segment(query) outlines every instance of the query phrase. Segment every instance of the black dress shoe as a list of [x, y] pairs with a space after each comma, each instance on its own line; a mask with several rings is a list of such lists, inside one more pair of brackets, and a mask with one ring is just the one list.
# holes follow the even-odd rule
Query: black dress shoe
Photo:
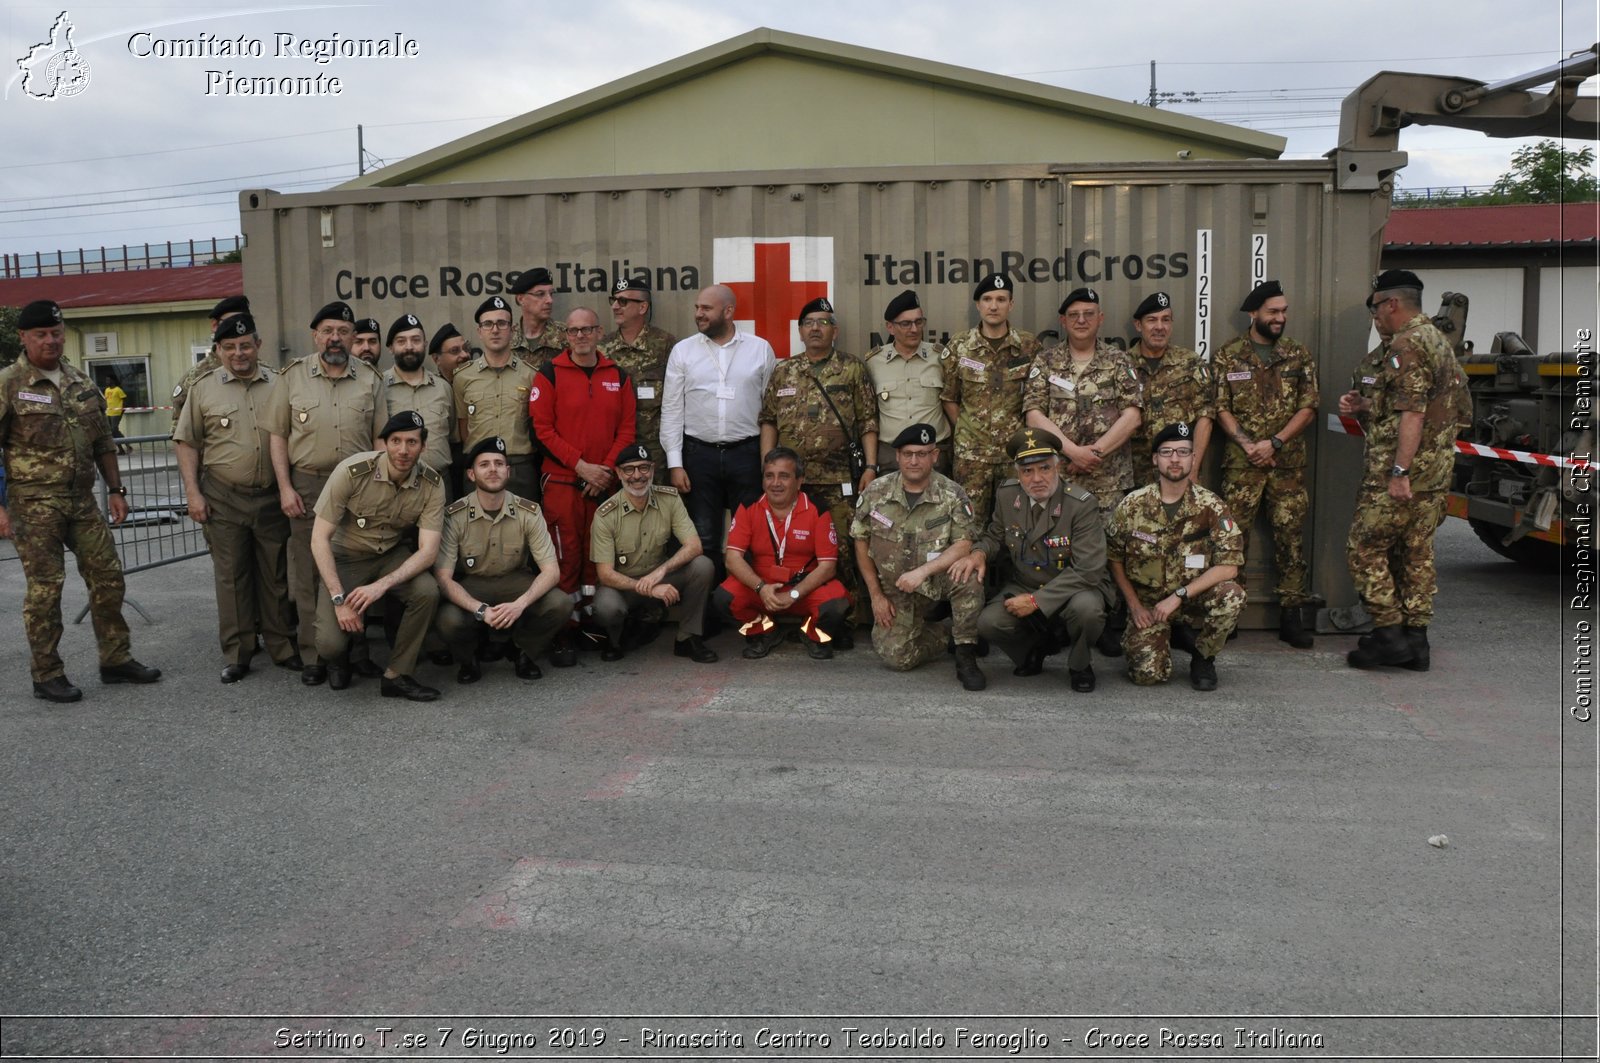
[[383, 675], [384, 670], [369, 658], [355, 660], [350, 663], [348, 670], [363, 678], [377, 678]]
[[352, 681], [352, 666], [348, 663], [335, 663], [327, 667], [327, 675], [329, 688], [336, 691], [347, 689]]
[[33, 692], [35, 697], [57, 703], [72, 703], [82, 699], [82, 691], [74, 685], [63, 675], [41, 682], [33, 682]]
[[1096, 686], [1096, 678], [1092, 666], [1086, 666], [1083, 670], [1077, 670], [1069, 669], [1069, 674], [1071, 689], [1077, 692], [1084, 693], [1092, 692]]
[[281, 661], [275, 661], [274, 666], [295, 671], [302, 671], [304, 667], [302, 660], [298, 654]]
[[515, 674], [519, 679], [530, 680], [538, 680], [543, 678], [543, 672], [535, 660], [525, 653], [519, 653], [515, 666]]
[[328, 680], [328, 668], [323, 664], [305, 665], [301, 672], [301, 679], [303, 684], [309, 686], [321, 685]]
[[833, 658], [834, 654], [830, 644], [806, 639], [807, 653], [813, 660], [828, 660]]
[[148, 684], [157, 682], [161, 675], [161, 670], [146, 666], [130, 658], [122, 663], [100, 669], [100, 676], [103, 683], [111, 684], [120, 683]]
[[674, 656], [690, 658], [696, 663], [716, 663], [719, 659], [718, 654], [705, 644], [701, 636], [690, 635], [686, 638], [676, 641], [674, 647]]
[[467, 661], [458, 667], [455, 681], [459, 684], [469, 684], [477, 682], [482, 676], [481, 669], [476, 661]]
[[439, 698], [440, 690], [423, 685], [410, 676], [401, 675], [393, 678], [384, 677], [381, 684], [381, 697], [399, 697], [418, 702], [430, 702]]
[[446, 667], [454, 663], [454, 655], [450, 650], [446, 649], [431, 652], [427, 655], [430, 662], [441, 667]]
[[626, 655], [623, 647], [619, 643], [608, 638], [601, 648], [600, 656], [602, 661], [613, 662], [621, 660]]
[[1038, 675], [1042, 672], [1045, 655], [1043, 648], [1039, 646], [1031, 648], [1023, 662], [1013, 669], [1013, 675], [1023, 677]]
[[249, 664], [235, 664], [225, 665], [220, 677], [222, 684], [231, 684], [242, 680], [251, 670]]
[[566, 636], [560, 636], [552, 645], [550, 652], [550, 660], [553, 666], [559, 668], [575, 667], [577, 656], [576, 649]]
[[742, 657], [746, 659], [760, 659], [768, 656], [784, 637], [781, 631], [775, 629], [767, 633], [746, 636], [746, 646], [742, 653]]

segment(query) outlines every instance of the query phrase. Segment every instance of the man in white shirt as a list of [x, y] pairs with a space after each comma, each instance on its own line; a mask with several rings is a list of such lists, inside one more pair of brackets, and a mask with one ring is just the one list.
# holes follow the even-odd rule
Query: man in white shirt
[[671, 484], [682, 494], [707, 556], [718, 560], [717, 582], [724, 578], [720, 561], [728, 512], [754, 503], [762, 494], [759, 415], [765, 390], [777, 362], [772, 346], [760, 337], [735, 330], [735, 294], [724, 285], [712, 285], [699, 292], [693, 311], [698, 334], [676, 343], [669, 356], [664, 379], [661, 413], [661, 443], [668, 462]]

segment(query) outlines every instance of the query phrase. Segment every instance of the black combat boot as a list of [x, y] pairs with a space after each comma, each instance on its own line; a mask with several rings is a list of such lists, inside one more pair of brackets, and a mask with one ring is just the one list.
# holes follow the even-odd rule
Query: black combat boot
[[1384, 665], [1409, 665], [1415, 658], [1415, 653], [1406, 638], [1400, 625], [1391, 625], [1374, 629], [1370, 636], [1370, 642], [1362, 640], [1355, 649], [1347, 653], [1347, 662], [1352, 668], [1369, 669]]
[[955, 661], [957, 675], [963, 687], [969, 691], [980, 691], [986, 688], [987, 680], [977, 661], [976, 647], [968, 644], [958, 644], [955, 648]]
[[1308, 649], [1313, 647], [1314, 641], [1313, 634], [1304, 627], [1303, 609], [1299, 606], [1282, 606], [1280, 610], [1280, 624], [1279, 639], [1298, 649]]
[[1413, 653], [1413, 659], [1403, 666], [1414, 671], [1425, 672], [1430, 670], [1430, 647], [1427, 626], [1417, 627], [1405, 624], [1403, 631], [1407, 642]]

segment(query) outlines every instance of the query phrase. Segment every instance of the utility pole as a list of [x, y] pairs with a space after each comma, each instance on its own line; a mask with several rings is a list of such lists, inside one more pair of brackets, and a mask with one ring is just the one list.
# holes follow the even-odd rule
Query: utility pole
[[1156, 61], [1152, 60], [1150, 63], [1150, 89], [1148, 105], [1153, 108], [1157, 106], [1157, 90]]
[[358, 124], [357, 130], [358, 134], [358, 175], [364, 176], [365, 170], [364, 131], [362, 125]]

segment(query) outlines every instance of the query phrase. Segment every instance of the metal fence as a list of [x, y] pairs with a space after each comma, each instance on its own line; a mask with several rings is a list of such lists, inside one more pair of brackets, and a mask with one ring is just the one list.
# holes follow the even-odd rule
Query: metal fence
[[219, 238], [23, 253], [6, 253], [0, 256], [0, 277], [7, 279], [68, 275], [204, 265], [243, 249], [242, 237]]
[[[188, 517], [186, 494], [172, 442], [167, 435], [143, 435], [117, 440], [128, 453], [118, 457], [121, 479], [128, 492], [129, 516], [124, 523], [111, 529], [125, 573], [136, 572], [205, 555], [210, 552], [201, 527]], [[102, 480], [99, 485], [101, 509], [109, 516], [109, 494]]]

